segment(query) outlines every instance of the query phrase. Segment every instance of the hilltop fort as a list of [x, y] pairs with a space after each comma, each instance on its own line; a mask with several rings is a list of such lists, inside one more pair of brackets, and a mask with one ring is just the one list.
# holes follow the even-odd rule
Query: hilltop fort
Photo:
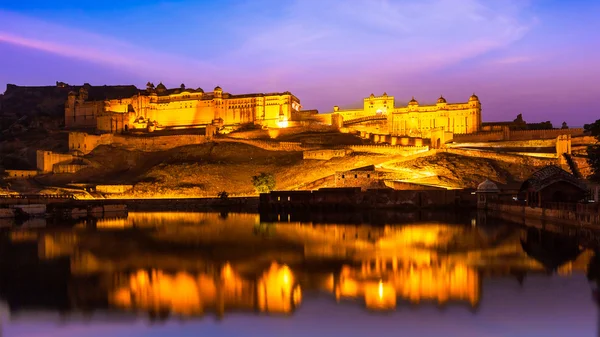
[[331, 111], [304, 110], [298, 97], [289, 92], [230, 94], [218, 86], [211, 91], [187, 88], [183, 85], [170, 89], [161, 83], [156, 86], [149, 82], [144, 90], [131, 85], [110, 86], [70, 85], [58, 81], [55, 86], [39, 87], [8, 86], [0, 101], [2, 121], [1, 163], [10, 189], [18, 191], [66, 191], [86, 193], [101, 185], [117, 187], [100, 187], [101, 196], [213, 196], [222, 190], [234, 195], [255, 194], [250, 177], [259, 172], [273, 173], [277, 179], [277, 189], [313, 189], [324, 187], [399, 188], [434, 187], [447, 189], [473, 187], [486, 178], [508, 186], [516, 183], [541, 166], [558, 165], [583, 178], [590, 172], [585, 157], [585, 146], [595, 140], [579, 128], [553, 128], [550, 123], [526, 123], [520, 115], [512, 121], [483, 121], [481, 99], [474, 93], [462, 102], [450, 103], [441, 95], [433, 104], [420, 104], [414, 97], [404, 106], [397, 105], [395, 97], [384, 93], [379, 96], [372, 94], [363, 99], [363, 108], [344, 110], [335, 105]]

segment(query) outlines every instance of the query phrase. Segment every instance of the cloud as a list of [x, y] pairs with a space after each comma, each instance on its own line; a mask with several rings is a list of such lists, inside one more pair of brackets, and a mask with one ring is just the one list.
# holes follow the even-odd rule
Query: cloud
[[518, 64], [523, 63], [530, 62], [534, 59], [533, 58], [528, 56], [513, 56], [509, 57], [501, 58], [498, 59], [494, 59], [489, 62], [489, 64], [496, 65], [503, 65]]
[[176, 82], [190, 77], [190, 67], [208, 74], [217, 72], [216, 67], [196, 60], [172, 54], [153, 51], [109, 37], [51, 23], [0, 10], [0, 20], [3, 24], [0, 28], [0, 42], [33, 49], [70, 58], [83, 60], [104, 65], [135, 74], [155, 77], [160, 76], [164, 79], [170, 79]]
[[[500, 6], [498, 1], [468, 0], [420, 0], [416, 1], [366, 0], [331, 1], [296, 0], [277, 18], [267, 21], [261, 28], [248, 31], [244, 44], [229, 56], [229, 60], [240, 59], [256, 59], [267, 75], [280, 76], [306, 75], [314, 71], [322, 75], [328, 74], [350, 78], [361, 76], [375, 76], [385, 78], [434, 70], [505, 47], [522, 38], [530, 28], [529, 23], [521, 21], [521, 9], [516, 6]], [[503, 4], [516, 4], [516, 1], [502, 1]]]
[[[164, 9], [146, 9], [143, 15], [131, 17], [139, 26], [153, 24], [152, 17], [190, 20], [194, 33], [178, 28], [165, 26], [136, 41], [137, 45], [100, 35], [0, 11], [0, 41], [73, 58], [87, 60], [153, 78], [159, 77], [164, 80], [194, 82], [200, 77], [242, 90], [293, 90], [312, 87], [322, 88], [342, 85], [355, 91], [374, 90], [378, 87], [414, 80], [455, 64], [502, 49], [521, 39], [530, 29], [533, 19], [529, 19], [522, 0], [294, 0], [285, 2], [263, 0], [237, 3], [220, 20], [211, 20], [213, 9], [188, 4], [189, 17], [182, 18]], [[161, 39], [170, 41], [175, 35], [183, 43], [198, 45], [194, 56], [184, 45], [168, 45], [169, 52], [160, 52]], [[197, 58], [202, 52], [199, 48], [209, 48], [212, 52], [209, 64]], [[207, 32], [198, 36], [198, 31]]]

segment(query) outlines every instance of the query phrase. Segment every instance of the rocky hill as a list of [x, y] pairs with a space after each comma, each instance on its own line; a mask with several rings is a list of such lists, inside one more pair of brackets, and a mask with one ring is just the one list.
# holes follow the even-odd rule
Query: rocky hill
[[268, 151], [249, 145], [238, 143], [208, 143], [181, 147], [166, 151], [154, 152], [131, 151], [109, 146], [101, 146], [85, 157], [92, 166], [73, 174], [55, 174], [37, 177], [33, 186], [66, 186], [71, 183], [124, 184], [134, 184], [136, 189], [121, 197], [215, 197], [220, 191], [226, 191], [231, 195], [253, 195], [255, 191], [251, 181], [252, 176], [262, 172], [275, 174], [278, 189], [312, 189], [334, 186], [334, 172], [387, 162], [384, 172], [385, 179], [398, 179], [457, 188], [474, 187], [486, 178], [509, 185], [522, 180], [536, 170], [534, 166], [512, 164], [494, 160], [443, 153], [404, 161], [390, 162], [390, 156], [361, 153], [355, 153], [346, 157], [327, 160], [303, 160], [301, 152]]

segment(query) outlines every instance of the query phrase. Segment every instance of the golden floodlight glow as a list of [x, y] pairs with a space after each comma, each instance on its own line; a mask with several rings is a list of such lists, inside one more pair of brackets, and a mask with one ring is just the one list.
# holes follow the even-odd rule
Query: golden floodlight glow
[[289, 125], [288, 118], [284, 116], [281, 120], [277, 122], [278, 127], [281, 128], [287, 128]]

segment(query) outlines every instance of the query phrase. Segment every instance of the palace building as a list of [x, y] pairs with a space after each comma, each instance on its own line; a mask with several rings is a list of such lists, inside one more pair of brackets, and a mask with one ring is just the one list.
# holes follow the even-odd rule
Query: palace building
[[70, 128], [95, 128], [101, 132], [120, 132], [135, 129], [144, 129], [151, 131], [158, 129], [199, 127], [207, 125], [226, 125], [255, 124], [271, 127], [286, 127], [293, 113], [299, 112], [301, 108], [299, 99], [289, 92], [277, 93], [233, 95], [225, 92], [217, 85], [212, 92], [205, 92], [201, 89], [188, 89], [182, 84], [180, 88], [168, 89], [161, 83], [155, 87], [149, 82], [146, 90], [140, 90], [133, 86], [111, 86], [95, 87], [87, 84], [81, 87], [78, 93], [70, 92], [65, 107], [65, 127]]
[[429, 138], [432, 129], [440, 129], [457, 134], [475, 133], [481, 130], [481, 104], [478, 97], [474, 94], [465, 103], [448, 103], [442, 95], [434, 105], [420, 105], [418, 101], [412, 98], [406, 107], [395, 107], [395, 98], [385, 93], [381, 96], [371, 95], [364, 99], [363, 109], [340, 110], [336, 105], [332, 113], [341, 115], [344, 121], [378, 115], [387, 116], [389, 134], [393, 135]]

